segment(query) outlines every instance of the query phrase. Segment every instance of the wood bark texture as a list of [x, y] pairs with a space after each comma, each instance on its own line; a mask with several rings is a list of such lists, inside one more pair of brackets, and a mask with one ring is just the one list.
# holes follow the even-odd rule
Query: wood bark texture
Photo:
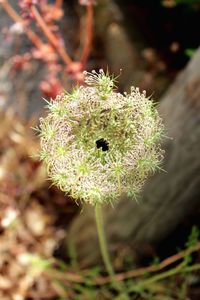
[[[134, 16], [131, 25], [127, 23], [126, 18], [121, 9], [117, 4], [116, 1], [110, 0], [99, 0], [97, 5], [95, 7], [95, 13], [94, 44], [101, 45], [106, 61], [104, 63], [104, 68], [109, 67], [109, 71], [117, 75], [120, 73], [119, 88], [122, 90], [129, 90], [131, 85], [139, 86], [151, 94], [154, 90], [156, 97], [160, 96], [166, 89], [169, 84], [171, 79], [166, 71], [165, 64], [159, 56], [155, 49], [149, 47], [142, 34], [140, 29], [134, 21]], [[147, 58], [144, 52], [149, 53]]]
[[[122, 243], [132, 245], [145, 242], [156, 243], [162, 241], [181, 221], [185, 217], [194, 209], [199, 202], [200, 190], [200, 79], [200, 48], [196, 53], [187, 66], [179, 75], [160, 102], [159, 107], [159, 111], [164, 121], [166, 133], [169, 138], [165, 139], [163, 146], [166, 152], [163, 166], [164, 172], [160, 172], [154, 175], [145, 185], [139, 202], [125, 198], [116, 203], [114, 208], [106, 206], [104, 208], [105, 228], [111, 254], [114, 255], [117, 246]], [[77, 257], [82, 266], [94, 265], [100, 258], [97, 236], [94, 219], [94, 210], [92, 206], [84, 207], [82, 213], [75, 220], [71, 227], [67, 240], [73, 242], [76, 251]]]

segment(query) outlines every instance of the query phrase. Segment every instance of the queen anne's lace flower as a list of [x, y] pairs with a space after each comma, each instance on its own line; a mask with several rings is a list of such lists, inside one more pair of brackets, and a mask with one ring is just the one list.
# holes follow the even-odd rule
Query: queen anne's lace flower
[[115, 79], [106, 74], [101, 69], [98, 74], [94, 71], [90, 73], [84, 72], [86, 86], [78, 86], [69, 94], [58, 95], [56, 99], [48, 103], [49, 114], [45, 118], [41, 118], [40, 126], [41, 146], [40, 158], [46, 162], [49, 175], [53, 182], [63, 191], [70, 194], [76, 199], [82, 199], [92, 204], [112, 201], [124, 193], [133, 197], [138, 193], [149, 173], [153, 173], [159, 166], [163, 152], [160, 147], [159, 142], [163, 133], [163, 125], [152, 101], [147, 98], [145, 92], [140, 93], [139, 89], [132, 87], [130, 93], [121, 94], [115, 91]]

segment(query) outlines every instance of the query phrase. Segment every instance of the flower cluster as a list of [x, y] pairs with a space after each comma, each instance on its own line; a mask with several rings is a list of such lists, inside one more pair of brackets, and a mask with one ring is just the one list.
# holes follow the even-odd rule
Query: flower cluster
[[163, 134], [163, 125], [153, 102], [146, 97], [145, 91], [141, 93], [138, 88], [132, 87], [130, 93], [121, 94], [115, 91], [115, 79], [100, 69], [99, 74], [92, 70], [92, 73], [84, 72], [86, 86], [77, 86], [70, 94], [66, 93], [57, 96], [56, 100], [48, 103], [49, 114], [40, 120], [40, 127], [41, 147], [40, 158], [45, 161], [51, 181], [65, 192], [70, 194], [76, 199], [81, 199], [92, 204], [112, 201], [118, 198], [123, 192], [132, 197], [138, 193], [149, 174], [154, 172], [159, 166], [163, 156], [159, 142]]

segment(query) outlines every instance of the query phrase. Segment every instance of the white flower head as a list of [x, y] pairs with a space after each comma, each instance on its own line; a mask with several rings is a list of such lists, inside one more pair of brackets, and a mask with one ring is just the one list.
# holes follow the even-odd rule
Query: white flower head
[[153, 102], [146, 97], [145, 90], [141, 94], [138, 88], [132, 87], [130, 93], [121, 94], [115, 91], [115, 78], [101, 70], [97, 74], [94, 70], [90, 73], [84, 71], [86, 86], [78, 86], [69, 94], [58, 95], [57, 99], [48, 103], [49, 115], [41, 119], [40, 126], [41, 148], [40, 156], [46, 163], [49, 175], [53, 182], [63, 191], [70, 194], [76, 199], [81, 199], [92, 204], [115, 201], [123, 192], [134, 197], [141, 188], [149, 174], [154, 172], [159, 167], [163, 154], [159, 142], [163, 134], [163, 125]]

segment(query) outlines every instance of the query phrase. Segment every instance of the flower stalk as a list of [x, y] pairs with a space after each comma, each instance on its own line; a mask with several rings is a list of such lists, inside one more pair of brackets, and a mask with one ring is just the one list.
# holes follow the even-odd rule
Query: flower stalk
[[112, 281], [114, 282], [114, 276], [115, 276], [111, 261], [109, 255], [108, 251], [107, 246], [105, 235], [104, 227], [103, 226], [103, 222], [102, 209], [100, 204], [96, 204], [95, 209], [95, 218], [97, 229], [98, 236], [101, 253], [107, 272], [109, 275]]
[[97, 230], [98, 238], [99, 242], [100, 250], [105, 267], [108, 274], [110, 278], [110, 281], [115, 289], [122, 295], [123, 295], [127, 297], [122, 299], [129, 299], [129, 298], [124, 288], [123, 284], [116, 281], [115, 273], [113, 268], [108, 249], [106, 239], [105, 233], [104, 226], [102, 211], [102, 205], [97, 203], [95, 206], [95, 218]]

